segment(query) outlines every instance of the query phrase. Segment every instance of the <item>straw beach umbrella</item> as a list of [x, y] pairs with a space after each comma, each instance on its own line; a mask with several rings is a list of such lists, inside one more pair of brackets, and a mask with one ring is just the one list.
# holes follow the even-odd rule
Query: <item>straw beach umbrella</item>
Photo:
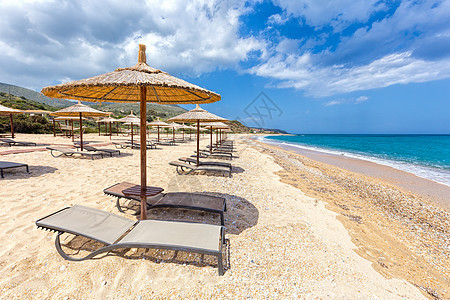
[[108, 113], [97, 110], [81, 103], [81, 101], [78, 101], [78, 103], [72, 106], [51, 113], [52, 116], [60, 116], [75, 117], [79, 117], [80, 129], [80, 141], [81, 151], [83, 151], [83, 134], [82, 117], [99, 117], [106, 116], [109, 114]]
[[139, 194], [141, 201], [141, 219], [146, 219], [146, 207], [147, 191], [152, 191], [147, 186], [146, 153], [146, 102], [152, 102], [162, 104], [212, 103], [221, 100], [220, 95], [197, 86], [172, 76], [162, 71], [150, 67], [146, 62], [145, 45], [139, 45], [139, 54], [138, 62], [134, 67], [116, 69], [116, 71], [93, 77], [86, 79], [44, 88], [42, 89], [42, 93], [47, 96], [57, 98], [63, 98], [78, 99], [97, 102], [140, 102], [140, 115], [141, 129], [140, 136], [141, 184]]
[[[55, 138], [56, 136], [55, 123], [57, 122], [59, 127], [63, 133], [64, 135], [64, 130], [69, 131], [67, 127], [67, 121], [69, 121], [70, 127], [71, 125], [70, 130], [72, 138], [73, 141], [74, 131], [73, 120], [79, 120], [79, 117], [55, 117], [57, 118], [53, 118], [53, 131]], [[62, 125], [58, 122], [60, 121], [65, 121], [66, 125], [66, 127], [64, 128], [60, 126]], [[66, 134], [67, 138], [71, 136]], [[84, 120], [87, 119], [83, 117], [82, 119]]]
[[186, 122], [190, 123], [197, 122], [197, 166], [199, 166], [199, 154], [200, 126], [200, 122], [213, 122], [228, 121], [223, 118], [213, 114], [201, 108], [197, 104], [196, 108], [180, 115], [169, 119], [169, 121], [178, 122]]
[[127, 116], [118, 120], [120, 122], [126, 123], [130, 123], [131, 125], [131, 141], [133, 145], [133, 124], [140, 124], [141, 121], [140, 118], [139, 118], [133, 114], [133, 111], [131, 111], [130, 115]]
[[157, 129], [157, 142], [161, 141], [160, 140], [160, 127], [164, 127], [163, 128], [171, 126], [169, 124], [159, 120], [159, 116], [157, 119], [158, 120], [153, 121], [147, 124], [150, 125], [148, 126], [155, 127], [156, 125]]
[[[229, 128], [229, 126], [222, 122], [212, 122], [208, 123], [201, 123], [200, 126], [202, 126], [209, 127], [210, 133], [210, 153], [212, 153], [213, 147], [213, 129], [224, 129]], [[217, 134], [216, 136], [216, 143], [217, 141]]]
[[173, 122], [169, 124], [170, 128], [172, 128], [173, 136], [173, 142], [175, 142], [175, 131], [182, 128], [184, 126]]
[[2, 114], [9, 115], [10, 119], [11, 135], [13, 139], [14, 137], [13, 119], [12, 115], [15, 114], [23, 114], [24, 112], [20, 110], [14, 109], [1, 105], [0, 106], [0, 114]]
[[[99, 123], [99, 136], [100, 134], [100, 123], [105, 123], [107, 127], [107, 123], [108, 125], [109, 123], [110, 135], [110, 140], [112, 136], [112, 123], [116, 122], [118, 125], [119, 120], [111, 117], [111, 116], [102, 119], [97, 121], [98, 125]], [[107, 133], [107, 128], [106, 129], [106, 135]]]

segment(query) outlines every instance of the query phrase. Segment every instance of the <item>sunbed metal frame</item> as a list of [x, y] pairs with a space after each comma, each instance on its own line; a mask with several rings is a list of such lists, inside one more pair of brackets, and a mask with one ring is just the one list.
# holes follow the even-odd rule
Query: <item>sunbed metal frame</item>
[[[36, 221], [37, 228], [57, 232], [55, 243], [56, 250], [64, 259], [72, 261], [83, 261], [94, 257], [102, 253], [121, 248], [148, 248], [190, 252], [215, 256], [217, 257], [219, 275], [224, 275], [223, 262], [223, 246], [225, 242], [224, 226], [197, 223], [153, 220], [142, 220], [136, 222], [104, 211], [79, 205], [67, 207]], [[76, 258], [69, 255], [62, 249], [60, 238], [63, 233], [69, 233], [77, 236], [81, 236], [105, 244], [105, 246], [90, 253], [86, 257]], [[80, 227], [79, 222], [84, 223]]]
[[214, 165], [204, 165], [200, 164], [199, 166], [193, 165], [179, 161], [173, 161], [168, 163], [171, 164], [169, 165], [176, 166], [177, 173], [180, 175], [187, 175], [195, 171], [202, 171], [217, 172], [228, 173], [229, 177], [231, 177], [231, 172], [232, 172], [231, 168], [222, 166]]
[[[173, 192], [171, 193], [164, 193], [147, 199], [147, 209], [168, 208], [174, 208], [196, 210], [219, 214], [221, 223], [224, 227], [224, 213], [226, 210], [226, 202], [225, 198], [201, 194], [195, 193], [185, 193]], [[120, 212], [124, 213], [120, 203], [120, 199], [123, 198], [134, 201], [140, 202], [140, 199], [124, 195], [121, 191], [136, 185], [128, 182], [121, 182], [106, 188], [103, 191], [107, 196], [117, 197], [116, 206]], [[194, 205], [192, 201], [184, 200], [186, 196], [190, 196], [198, 201], [197, 205]], [[203, 204], [200, 202], [204, 198]], [[139, 212], [135, 213], [139, 215]]]
[[29, 168], [28, 164], [18, 163], [12, 162], [8, 162], [0, 161], [0, 170], [1, 178], [4, 178], [4, 170], [7, 169], [22, 167], [26, 167], [26, 170], [28, 174], [29, 172]]

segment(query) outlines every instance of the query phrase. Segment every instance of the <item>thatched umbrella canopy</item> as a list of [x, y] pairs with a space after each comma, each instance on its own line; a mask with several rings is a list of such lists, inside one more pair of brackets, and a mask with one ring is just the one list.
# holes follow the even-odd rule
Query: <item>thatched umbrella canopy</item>
[[100, 111], [88, 106], [81, 103], [81, 101], [78, 101], [78, 103], [69, 107], [53, 112], [49, 115], [56, 116], [77, 117], [79, 118], [80, 126], [80, 141], [81, 151], [83, 151], [83, 133], [82, 118], [83, 116], [88, 117], [97, 117], [106, 116], [109, 114], [108, 113]]
[[106, 133], [104, 134], [107, 134], [107, 127], [109, 123], [110, 134], [109, 135], [111, 140], [112, 134], [112, 123], [116, 122], [117, 125], [119, 121], [120, 120], [111, 117], [109, 113], [109, 116], [105, 118], [101, 119], [97, 121], [98, 125], [99, 133], [100, 136], [100, 123], [105, 123], [106, 129]]
[[218, 142], [218, 132], [217, 130], [229, 128], [230, 127], [226, 124], [222, 122], [211, 122], [209, 123], [201, 123], [200, 126], [202, 126], [209, 127], [210, 133], [210, 151], [212, 154], [213, 146], [213, 129], [216, 129], [216, 143]]
[[197, 104], [196, 108], [187, 112], [169, 119], [169, 121], [180, 122], [185, 122], [190, 123], [197, 122], [197, 166], [199, 166], [199, 152], [200, 148], [199, 144], [200, 136], [200, 122], [214, 122], [227, 121], [227, 119], [222, 118], [207, 111], [201, 108]]
[[161, 141], [160, 140], [160, 127], [167, 127], [171, 126], [169, 124], [159, 120], [159, 116], [157, 119], [157, 120], [150, 122], [146, 125], [153, 127], [157, 127], [157, 142]]
[[140, 124], [141, 120], [141, 119], [134, 115], [132, 110], [131, 113], [125, 117], [118, 120], [120, 122], [126, 123], [130, 123], [131, 125], [131, 141], [133, 145], [133, 124]]
[[140, 188], [141, 210], [141, 219], [146, 219], [147, 178], [146, 167], [146, 102], [152, 102], [162, 104], [169, 104], [210, 103], [218, 101], [221, 99], [220, 95], [197, 86], [172, 76], [166, 73], [148, 66], [146, 62], [145, 45], [139, 45], [139, 57], [138, 62], [135, 66], [128, 68], [122, 68], [112, 72], [82, 80], [62, 84], [42, 89], [42, 93], [47, 96], [57, 98], [63, 98], [78, 99], [96, 102], [140, 102], [141, 136], [140, 142], [141, 160], [141, 184]]
[[170, 128], [172, 128], [173, 138], [174, 143], [175, 141], [175, 131], [182, 128], [184, 126], [173, 122], [171, 123], [169, 123]]
[[[63, 129], [69, 131], [67, 128], [67, 122], [68, 120], [71, 128], [70, 131], [70, 136], [71, 134], [72, 138], [73, 141], [74, 131], [73, 121], [79, 120], [79, 117], [56, 117], [54, 118], [53, 119], [53, 128], [54, 136], [56, 136], [56, 129], [55, 122], [57, 122], [58, 120], [58, 125], [61, 130], [63, 130], [59, 121], [65, 121], [66, 125], [66, 128]], [[88, 118], [83, 117], [82, 120], [86, 120]], [[82, 129], [80, 125], [81, 131]]]
[[25, 113], [21, 110], [19, 110], [0, 105], [0, 114], [10, 115], [10, 119], [11, 135], [13, 139], [14, 137], [13, 118], [12, 115], [15, 114], [21, 114]]

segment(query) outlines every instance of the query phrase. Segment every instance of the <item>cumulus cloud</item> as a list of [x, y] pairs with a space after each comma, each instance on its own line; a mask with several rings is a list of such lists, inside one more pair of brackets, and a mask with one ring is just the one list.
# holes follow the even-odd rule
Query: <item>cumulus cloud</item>
[[188, 1], [174, 0], [166, 1], [148, 0], [144, 2], [137, 0], [120, 1], [116, 0], [100, 1], [4, 1], [0, 1], [0, 8], [2, 15], [0, 22], [0, 81], [24, 85], [24, 71], [27, 75], [27, 84], [39, 89], [43, 84], [52, 84], [68, 78], [77, 79], [110, 71], [117, 67], [129, 66], [135, 64], [137, 59], [137, 43], [147, 44], [148, 64], [169, 72], [199, 74], [223, 68], [234, 68], [240, 62], [244, 61], [254, 52], [264, 52], [265, 44], [252, 36], [243, 38], [239, 36], [239, 17], [249, 9], [239, 1], [210, 1], [196, 0]]
[[[273, 47], [270, 58], [249, 70], [250, 73], [276, 80], [275, 85], [281, 88], [293, 88], [305, 91], [307, 95], [318, 97], [384, 87], [395, 84], [404, 84], [412, 82], [423, 82], [442, 79], [450, 77], [450, 35], [450, 1], [426, 1], [403, 1], [392, 14], [373, 22], [370, 26], [362, 26], [348, 36], [342, 35], [339, 41], [335, 42], [334, 47], [325, 47], [320, 51], [316, 51], [318, 40], [317, 34], [303, 43], [299, 51], [279, 51], [277, 47]], [[327, 5], [322, 8], [307, 1], [288, 2], [280, 0], [277, 2], [289, 13], [303, 16], [311, 25], [322, 26], [326, 24], [333, 24], [336, 15], [343, 20], [351, 21], [356, 18], [357, 7], [349, 8], [349, 12], [344, 12], [346, 1], [337, 1], [332, 12], [325, 12]], [[377, 2], [368, 1], [366, 6], [358, 9], [368, 12], [360, 16], [360, 21], [367, 20], [369, 14], [377, 9]], [[372, 9], [368, 8], [372, 2]]]
[[366, 22], [374, 12], [386, 9], [386, 7], [378, 0], [331, 0], [327, 1], [307, 0], [298, 0], [294, 1], [288, 0], [275, 0], [274, 2], [288, 14], [294, 17], [301, 17], [309, 25], [313, 27], [333, 26], [337, 30], [341, 30], [355, 22]]
[[[272, 0], [276, 7], [263, 20], [265, 27], [255, 23], [243, 24], [243, 17], [260, 12], [255, 6], [271, 7], [261, 0], [238, 1], [202, 0], [132, 0], [76, 1], [30, 0], [16, 1], [0, 0], [0, 66], [0, 81], [39, 89], [43, 86], [69, 80], [84, 78], [135, 64], [137, 57], [137, 43], [147, 44], [147, 60], [150, 65], [176, 75], [199, 75], [217, 70], [229, 69], [243, 71], [269, 79], [272, 86], [301, 90], [314, 97], [322, 97], [413, 82], [421, 82], [450, 78], [450, 0], [395, 1], [365, 0], [356, 1], [348, 0], [317, 1], [313, 0]], [[240, 31], [246, 26], [252, 28], [246, 36]], [[361, 98], [358, 103], [362, 102], [368, 99]]]

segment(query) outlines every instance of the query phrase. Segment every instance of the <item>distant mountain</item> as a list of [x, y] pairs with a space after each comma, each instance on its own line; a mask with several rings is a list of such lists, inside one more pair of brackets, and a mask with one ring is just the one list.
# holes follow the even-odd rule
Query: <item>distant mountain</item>
[[283, 130], [279, 129], [272, 129], [264, 128], [250, 127], [250, 129], [252, 129], [258, 132], [272, 133], [281, 134], [289, 134], [289, 133]]
[[23, 97], [27, 99], [42, 103], [51, 106], [60, 108], [69, 106], [75, 104], [72, 102], [67, 100], [61, 99], [53, 99], [45, 96], [35, 91], [25, 88], [13, 85], [2, 83], [0, 83], [0, 92], [11, 94], [19, 97]]

